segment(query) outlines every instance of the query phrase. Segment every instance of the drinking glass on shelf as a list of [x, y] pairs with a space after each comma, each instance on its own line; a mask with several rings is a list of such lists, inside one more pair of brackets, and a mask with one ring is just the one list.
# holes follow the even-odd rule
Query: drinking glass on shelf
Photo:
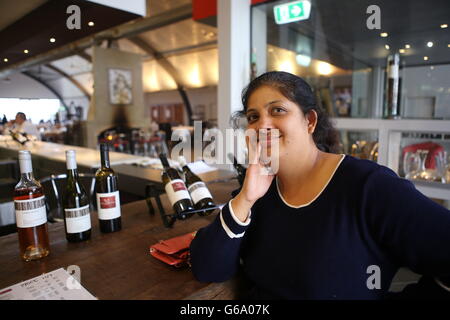
[[443, 179], [443, 183], [450, 183], [450, 162], [448, 157], [447, 156], [447, 151], [443, 151], [443, 152], [438, 153], [435, 158], [438, 170]]
[[404, 175], [406, 179], [411, 179], [411, 177], [417, 173], [420, 168], [420, 161], [419, 154], [414, 152], [406, 152], [403, 159], [403, 167]]
[[431, 181], [445, 183], [445, 180], [436, 169], [427, 169], [425, 166], [426, 159], [428, 155], [429, 150], [417, 150], [418, 155], [419, 153], [420, 163], [420, 169], [414, 174], [411, 177], [412, 180], [418, 180]]

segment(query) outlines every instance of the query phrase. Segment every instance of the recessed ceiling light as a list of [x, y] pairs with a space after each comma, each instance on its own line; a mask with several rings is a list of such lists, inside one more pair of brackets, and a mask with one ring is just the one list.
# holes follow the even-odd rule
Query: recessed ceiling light
[[8, 62], [9, 60], [6, 58], [3, 59], [4, 62]]
[[29, 52], [29, 50], [25, 49], [23, 52], [26, 54], [30, 53]]
[[450, 44], [446, 45], [450, 48]]
[[448, 28], [448, 24], [441, 24], [440, 27], [443, 28], [441, 29]]
[[428, 61], [429, 57], [428, 59], [428, 56], [424, 56], [423, 59], [426, 61]]
[[88, 26], [92, 26], [90, 27], [94, 26], [94, 22], [93, 21], [89, 21], [91, 22], [88, 22]]
[[429, 48], [433, 47], [434, 43], [433, 45], [433, 42], [429, 41], [428, 43], [427, 41], [427, 47], [431, 47]]
[[382, 37], [387, 37], [388, 35], [388, 33], [384, 32], [379, 35]]
[[405, 53], [406, 52], [405, 49], [399, 49], [400, 54], [401, 53]]
[[52, 43], [53, 43], [57, 40], [54, 38], [50, 38], [49, 42], [50, 41]]
[[390, 48], [390, 46], [386, 44], [385, 47], [386, 50], [389, 50]]
[[406, 49], [410, 49], [411, 46], [408, 44], [406, 44], [405, 47]]

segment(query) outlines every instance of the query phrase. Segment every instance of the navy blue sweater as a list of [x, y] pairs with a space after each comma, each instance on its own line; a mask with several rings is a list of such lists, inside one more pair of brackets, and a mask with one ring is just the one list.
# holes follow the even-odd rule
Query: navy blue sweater
[[[252, 208], [250, 217], [246, 223], [240, 223], [232, 214], [229, 203], [223, 207], [222, 211], [210, 225], [199, 230], [190, 247], [192, 268], [195, 277], [202, 282], [221, 282], [229, 279], [235, 275], [240, 265], [247, 278], [255, 285], [257, 297], [293, 299], [380, 299], [386, 297], [393, 277], [400, 267], [407, 267], [418, 274], [433, 276], [450, 276], [450, 211], [434, 202], [415, 189], [414, 185], [388, 168], [369, 161], [345, 156], [327, 185], [317, 198], [307, 205], [297, 208], [289, 206], [280, 196], [275, 178], [266, 195], [256, 202]], [[380, 287], [374, 286], [378, 269], [380, 277]]]

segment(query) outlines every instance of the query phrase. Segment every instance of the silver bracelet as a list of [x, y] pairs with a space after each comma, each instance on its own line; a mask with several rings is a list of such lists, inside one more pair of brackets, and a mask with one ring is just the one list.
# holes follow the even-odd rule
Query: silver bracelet
[[441, 282], [437, 277], [434, 277], [435, 282], [441, 287], [447, 291], [450, 292], [450, 287], [448, 287]]

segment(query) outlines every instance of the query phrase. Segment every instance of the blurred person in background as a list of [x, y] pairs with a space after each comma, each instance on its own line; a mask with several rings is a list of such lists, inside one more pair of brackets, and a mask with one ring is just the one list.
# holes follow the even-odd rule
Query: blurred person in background
[[33, 136], [40, 140], [40, 134], [38, 129], [36, 125], [35, 125], [30, 121], [26, 119], [26, 115], [22, 112], [18, 112], [16, 115], [15, 120], [11, 121], [10, 124], [10, 129], [15, 132], [25, 133], [29, 135]]

